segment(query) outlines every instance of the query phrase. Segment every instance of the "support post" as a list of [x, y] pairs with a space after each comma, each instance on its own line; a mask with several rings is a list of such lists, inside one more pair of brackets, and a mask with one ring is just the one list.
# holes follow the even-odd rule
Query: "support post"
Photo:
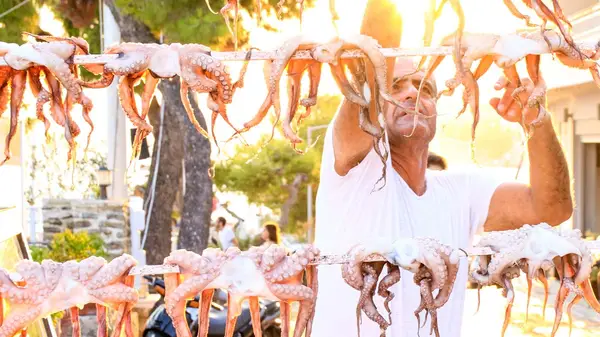
[[[111, 185], [108, 189], [108, 199], [113, 200], [124, 200], [128, 197], [126, 180], [127, 160], [127, 156], [129, 147], [127, 122], [118, 98], [118, 81], [114, 80], [112, 84], [106, 88], [107, 110], [106, 116], [107, 120], [107, 145], [108, 149], [107, 158], [107, 166], [112, 171], [113, 177], [113, 181]], [[103, 46], [110, 46], [119, 42], [121, 38], [119, 28], [108, 6], [103, 5]]]

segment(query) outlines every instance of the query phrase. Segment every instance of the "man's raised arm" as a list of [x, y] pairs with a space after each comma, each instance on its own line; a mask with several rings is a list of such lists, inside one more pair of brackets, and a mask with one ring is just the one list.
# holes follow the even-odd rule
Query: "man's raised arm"
[[[534, 225], [543, 222], [556, 226], [569, 219], [573, 211], [573, 202], [571, 196], [569, 172], [566, 159], [559, 141], [553, 127], [550, 112], [535, 129], [527, 144], [530, 166], [530, 185], [518, 183], [504, 183], [497, 188], [491, 199], [487, 220], [484, 226], [486, 231], [494, 231], [514, 229], [518, 228], [525, 224], [530, 224]], [[501, 89], [508, 87], [502, 100], [495, 98], [490, 102], [493, 108], [504, 118], [510, 121], [520, 121], [523, 113], [528, 123], [538, 116], [538, 108], [526, 108], [523, 112], [513, 101], [511, 95], [515, 85], [510, 83], [503, 77], [498, 83], [496, 87]], [[526, 101], [534, 88], [531, 80], [526, 78], [521, 81], [527, 90], [519, 97]]]
[[[344, 99], [342, 103], [333, 126], [333, 143], [335, 158], [335, 169], [339, 175], [345, 175], [365, 157], [371, 149], [373, 144], [372, 137], [360, 129], [358, 116], [359, 106]], [[368, 0], [361, 28], [361, 34], [370, 36], [377, 40], [383, 48], [399, 47], [402, 30], [402, 23], [399, 11], [394, 3], [389, 0]], [[387, 59], [388, 67], [388, 86], [391, 86], [394, 62], [394, 58]], [[370, 108], [370, 119], [378, 126], [377, 114], [373, 101]], [[373, 74], [372, 67], [368, 64], [367, 69], [369, 84], [373, 82]]]

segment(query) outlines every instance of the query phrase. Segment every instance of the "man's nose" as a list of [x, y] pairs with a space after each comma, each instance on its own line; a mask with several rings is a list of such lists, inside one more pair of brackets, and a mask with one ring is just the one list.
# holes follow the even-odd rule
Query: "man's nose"
[[406, 87], [401, 94], [401, 100], [405, 101], [410, 100], [416, 100], [418, 95], [418, 87], [417, 87], [412, 83], [408, 85]]

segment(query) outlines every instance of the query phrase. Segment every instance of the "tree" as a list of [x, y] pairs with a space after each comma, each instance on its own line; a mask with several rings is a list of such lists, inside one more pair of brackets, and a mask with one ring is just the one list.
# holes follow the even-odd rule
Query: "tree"
[[[154, 166], [159, 163], [147, 239], [145, 247], [153, 247], [147, 250], [147, 263], [159, 265], [170, 251], [171, 215], [182, 176], [182, 161], [185, 161], [186, 178], [182, 230], [186, 237], [180, 243], [180, 247], [200, 252], [206, 245], [206, 235], [210, 219], [212, 195], [212, 183], [208, 175], [210, 163], [210, 143], [198, 135], [188, 120], [179, 95], [179, 78], [175, 77], [169, 80], [162, 80], [158, 89], [163, 95], [164, 113], [161, 143], [155, 142], [154, 154], [161, 145], [160, 156], [153, 156], [148, 186], [152, 186]], [[214, 49], [231, 50], [234, 44], [223, 17], [210, 12], [205, 1], [178, 0], [152, 1], [120, 0], [106, 0], [105, 4], [109, 7], [120, 28], [122, 40], [129, 42], [158, 43], [158, 36], [162, 31], [165, 43], [201, 43]], [[0, 30], [0, 40], [5, 41], [23, 42], [17, 37], [21, 31], [44, 33], [36, 29], [38, 17], [35, 9], [41, 4], [48, 5], [62, 22], [69, 35], [85, 37], [90, 44], [92, 53], [99, 53], [99, 42], [98, 19], [90, 16], [99, 14], [97, 10], [90, 10], [92, 1], [50, 0], [34, 3], [28, 3], [0, 19], [1, 24], [11, 27], [10, 33], [5, 29]], [[154, 128], [155, 140], [160, 132], [160, 107], [155, 99], [148, 117]], [[281, 18], [296, 17], [299, 13], [296, 2], [290, 7], [282, 7]], [[247, 10], [251, 17], [256, 17], [254, 0], [242, 0], [240, 10]], [[242, 30], [241, 19], [237, 35], [239, 46], [243, 47], [248, 39], [248, 34]], [[269, 6], [262, 5], [263, 13], [273, 14], [278, 0], [263, 1]], [[191, 100], [198, 120], [202, 125], [206, 125], [195, 100]], [[5, 0], [0, 8], [10, 8], [21, 1]], [[76, 6], [84, 6], [79, 10], [64, 10]], [[306, 7], [312, 5], [312, 1], [304, 1]], [[81, 71], [86, 78], [92, 75]]]
[[[159, 157], [160, 164], [157, 175], [154, 205], [151, 213], [146, 247], [152, 247], [147, 253], [147, 263], [152, 264], [161, 263], [170, 250], [170, 240], [165, 240], [165, 233], [171, 233], [171, 215], [182, 174], [182, 157], [185, 163], [186, 181], [179, 248], [200, 252], [206, 247], [212, 202], [212, 182], [208, 174], [210, 163], [210, 143], [200, 137], [188, 121], [180, 99], [178, 77], [167, 81], [162, 81], [159, 88], [163, 94], [165, 107], [163, 140], [162, 144], [166, 147]], [[165, 43], [177, 42], [182, 43], [200, 43], [222, 50], [232, 49], [233, 44], [232, 39], [221, 16], [212, 14], [207, 7], [206, 2], [173, 0], [157, 2], [153, 1], [117, 0], [109, 0], [107, 4], [116, 18], [121, 30], [122, 40], [133, 42], [157, 42], [156, 36], [159, 32], [163, 33]], [[252, 14], [255, 0], [240, 1], [241, 6]], [[192, 101], [196, 116], [201, 125], [207, 126], [194, 99]], [[238, 34], [238, 43], [243, 44], [247, 42], [248, 35], [241, 30]], [[155, 108], [150, 119], [153, 125], [159, 125]], [[155, 162], [154, 157], [148, 182], [152, 181]], [[298, 10], [283, 11], [287, 15], [294, 15]], [[269, 0], [271, 7], [276, 4], [277, 0]], [[159, 142], [154, 145], [156, 150]], [[180, 130], [185, 130], [184, 136]]]
[[[291, 149], [289, 141], [283, 138], [274, 138], [268, 144], [264, 144], [272, 135], [264, 135], [256, 145], [247, 146], [241, 145], [236, 148], [236, 154], [229, 160], [219, 162], [215, 168], [215, 184], [220, 191], [238, 192], [244, 194], [250, 202], [268, 207], [278, 212], [280, 217], [279, 224], [284, 231], [291, 232], [299, 232], [304, 229], [299, 225], [305, 222], [307, 218], [306, 207], [307, 195], [305, 187], [308, 182], [318, 188], [323, 143], [322, 138], [326, 129], [322, 129], [313, 135], [313, 142], [319, 137], [319, 141], [304, 154], [298, 154]], [[299, 147], [306, 146], [307, 127], [329, 124], [341, 101], [341, 96], [321, 95], [309, 118], [302, 122], [298, 129], [297, 134], [305, 141]]]

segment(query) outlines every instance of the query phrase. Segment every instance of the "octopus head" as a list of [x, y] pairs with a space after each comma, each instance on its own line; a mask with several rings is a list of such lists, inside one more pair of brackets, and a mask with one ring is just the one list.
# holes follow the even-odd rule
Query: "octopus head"
[[324, 63], [328, 63], [337, 64], [337, 57], [338, 51], [343, 47], [344, 41], [339, 39], [335, 39], [327, 43], [319, 45], [315, 47], [311, 50], [311, 54], [314, 59], [320, 62]]
[[570, 242], [561, 238], [553, 230], [549, 230], [547, 227], [536, 226], [531, 228], [531, 233], [528, 238], [523, 250], [524, 255], [530, 260], [535, 260], [539, 261], [550, 260], [554, 257], [559, 256], [565, 256], [569, 254], [575, 254], [581, 256], [581, 253], [577, 247]]
[[416, 272], [421, 264], [421, 262], [419, 261], [422, 254], [421, 248], [415, 240], [408, 238], [403, 238], [398, 240], [393, 243], [393, 249], [389, 256], [389, 259], [399, 266], [412, 272]]

